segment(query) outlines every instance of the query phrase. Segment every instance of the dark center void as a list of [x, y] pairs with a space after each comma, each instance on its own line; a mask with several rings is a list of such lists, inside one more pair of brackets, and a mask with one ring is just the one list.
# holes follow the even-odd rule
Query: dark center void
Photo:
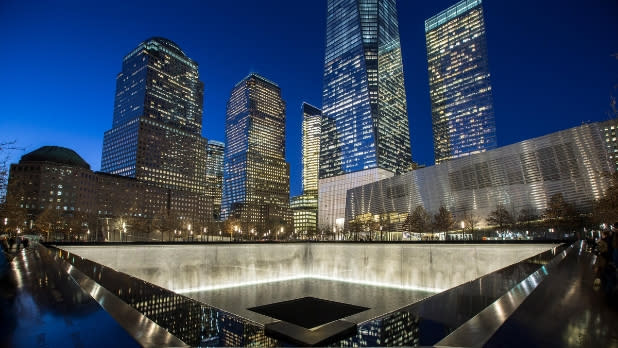
[[296, 299], [250, 308], [248, 310], [309, 329], [368, 310], [369, 308], [338, 302], [311, 297], [305, 297]]

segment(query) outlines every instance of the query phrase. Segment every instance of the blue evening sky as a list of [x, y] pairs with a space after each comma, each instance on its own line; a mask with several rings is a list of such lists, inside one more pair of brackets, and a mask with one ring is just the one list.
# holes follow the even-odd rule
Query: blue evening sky
[[[173, 40], [200, 65], [200, 77], [205, 85], [203, 135], [209, 139], [224, 140], [225, 105], [234, 84], [251, 72], [256, 72], [280, 84], [287, 107], [287, 158], [291, 165], [291, 195], [301, 192], [301, 101], [321, 107], [326, 0], [196, 1], [62, 1], [0, 0], [0, 37], [3, 49], [0, 55], [0, 141], [13, 140], [28, 152], [45, 145], [58, 145], [74, 149], [96, 170], [100, 169], [103, 133], [111, 127], [116, 75], [120, 72], [122, 58], [142, 41], [153, 36], [162, 36]], [[612, 55], [618, 53], [618, 3], [614, 0], [565, 1], [551, 0], [530, 0], [512, 1], [486, 0], [484, 4], [499, 146], [579, 125], [583, 122], [608, 119], [610, 94], [618, 95], [618, 60]], [[429, 165], [433, 163], [433, 151], [424, 30], [424, 20], [456, 2], [442, 0], [422, 1], [400, 0], [398, 7], [413, 155], [415, 162]], [[24, 152], [12, 155], [11, 161], [15, 163]]]

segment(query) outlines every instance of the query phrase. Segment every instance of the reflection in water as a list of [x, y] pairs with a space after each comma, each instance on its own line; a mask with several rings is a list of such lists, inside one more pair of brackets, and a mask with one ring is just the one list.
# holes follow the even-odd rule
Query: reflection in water
[[369, 310], [350, 316], [346, 320], [358, 323], [380, 316], [421, 300], [434, 294], [432, 292], [405, 290], [387, 287], [383, 287], [311, 278], [300, 279], [276, 282], [264, 283], [252, 286], [237, 287], [189, 293], [186, 296], [236, 314], [260, 323], [265, 324], [274, 320], [249, 310], [247, 308], [255, 307], [305, 297], [313, 297], [338, 302], [368, 307]]
[[[245, 312], [245, 308], [299, 297], [306, 294], [336, 301], [372, 307], [372, 314], [363, 313], [346, 318], [360, 324], [356, 336], [340, 341], [338, 345], [349, 346], [406, 345], [432, 345], [462, 324], [555, 256], [555, 250], [549, 251], [433, 296], [418, 302], [433, 293], [338, 282], [310, 278], [306, 279], [214, 290], [207, 292], [187, 293], [192, 299], [71, 254], [52, 248], [49, 252], [49, 256], [62, 258], [156, 323], [190, 345], [227, 346], [274, 346], [283, 344], [264, 335], [262, 323], [269, 322], [269, 318]], [[385, 315], [380, 313], [391, 312]]]
[[232, 314], [217, 309], [136, 278], [127, 275], [78, 256], [52, 247], [49, 251], [50, 255], [61, 258], [70, 263], [85, 274], [151, 320], [191, 346], [274, 346], [278, 345], [276, 340], [264, 336], [262, 326]]
[[139, 346], [102, 308], [63, 272], [47, 253], [35, 247], [19, 252], [11, 263], [11, 268], [0, 276], [0, 331], [0, 347], [55, 347], [66, 346], [83, 347], [96, 345], [103, 346], [118, 346], [135, 347]]

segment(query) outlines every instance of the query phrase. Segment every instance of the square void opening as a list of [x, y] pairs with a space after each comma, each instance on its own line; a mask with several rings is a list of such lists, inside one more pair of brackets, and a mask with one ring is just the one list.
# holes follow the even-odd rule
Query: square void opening
[[309, 329], [368, 310], [370, 308], [311, 297], [304, 297], [296, 299], [250, 308], [248, 310]]

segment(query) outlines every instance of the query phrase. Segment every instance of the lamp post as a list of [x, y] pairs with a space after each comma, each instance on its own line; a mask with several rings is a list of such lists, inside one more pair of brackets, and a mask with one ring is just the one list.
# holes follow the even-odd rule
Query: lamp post
[[233, 238], [233, 233], [236, 233], [238, 228], [239, 227], [235, 225], [234, 224], [233, 229], [234, 230], [230, 231], [230, 242], [232, 242]]
[[465, 222], [462, 220], [460, 225], [462, 230], [462, 239], [464, 238]]
[[[122, 231], [124, 234], [124, 239], [126, 243], [126, 224], [123, 220], [122, 226], [123, 230]], [[121, 234], [121, 243], [123, 238]]]
[[188, 237], [190, 241], [193, 241], [193, 235], [191, 227], [191, 224], [188, 224], [189, 237], [188, 235]]
[[90, 231], [88, 228], [87, 233], [87, 240], [89, 243], [90, 239]]

